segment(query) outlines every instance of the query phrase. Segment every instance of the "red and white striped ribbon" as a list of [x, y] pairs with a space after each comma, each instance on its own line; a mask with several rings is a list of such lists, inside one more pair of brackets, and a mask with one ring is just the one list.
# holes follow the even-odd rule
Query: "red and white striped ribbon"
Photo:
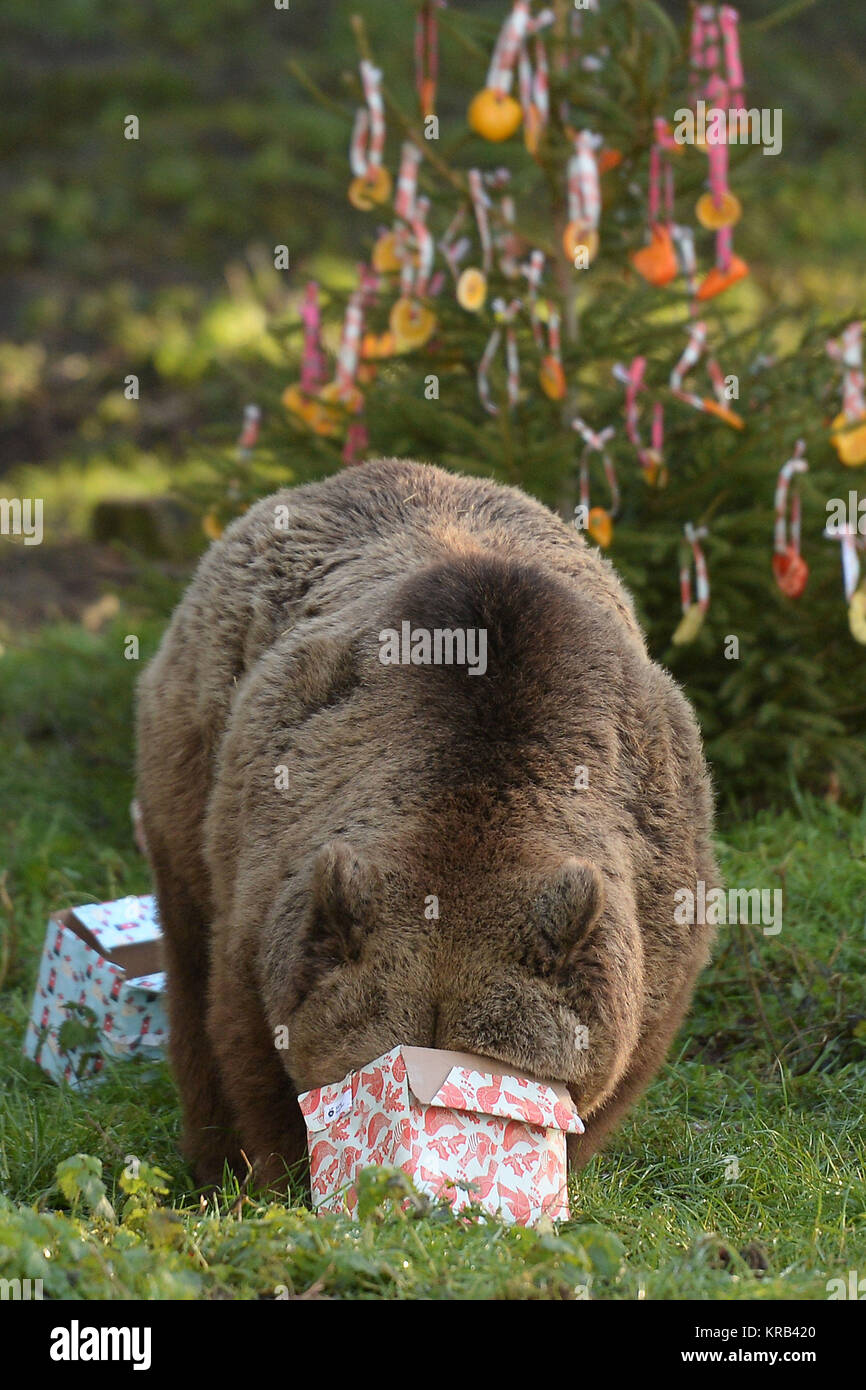
[[477, 379], [479, 395], [485, 409], [492, 415], [499, 414], [499, 408], [492, 399], [489, 383], [489, 371], [498, 350], [504, 329], [506, 342], [506, 389], [509, 408], [513, 408], [519, 400], [519, 361], [514, 320], [521, 307], [521, 301], [514, 299], [507, 306], [503, 299], [497, 298], [493, 303], [492, 307], [497, 324], [490, 337], [478, 366]]
[[487, 76], [486, 87], [493, 90], [499, 96], [509, 93], [512, 85], [514, 66], [531, 23], [530, 8], [530, 0], [517, 0], [501, 29], [495, 45]]
[[613, 369], [613, 376], [625, 385], [625, 415], [627, 436], [635, 448], [642, 468], [646, 470], [654, 468], [660, 463], [664, 434], [664, 416], [662, 403], [655, 400], [652, 411], [651, 442], [649, 449], [644, 446], [640, 432], [638, 396], [639, 392], [646, 389], [644, 381], [646, 358], [638, 355], [632, 362], [629, 368], [617, 363]]
[[719, 24], [721, 31], [727, 84], [729, 93], [728, 102], [731, 109], [742, 109], [745, 102], [744, 90], [745, 84], [744, 73], [741, 60], [738, 29], [739, 15], [737, 9], [723, 4], [719, 10]]
[[304, 300], [300, 310], [300, 316], [304, 327], [300, 382], [301, 390], [309, 394], [314, 394], [324, 384], [326, 377], [326, 362], [321, 343], [320, 316], [318, 293], [318, 284], [314, 281], [309, 281], [306, 286]]
[[[741, 60], [738, 27], [739, 19], [738, 11], [732, 6], [704, 4], [695, 7], [691, 35], [690, 62], [690, 84], [692, 105], [704, 95], [709, 101], [718, 97], [718, 105], [728, 109], [741, 110], [745, 102], [745, 79]], [[720, 95], [720, 87], [725, 88], [724, 95]]]
[[707, 335], [707, 325], [703, 322], [696, 322], [690, 329], [686, 348], [670, 375], [670, 388], [674, 395], [700, 410], [704, 409], [703, 399], [693, 393], [685, 391], [682, 385], [683, 379], [700, 359], [705, 347]]
[[418, 170], [422, 156], [421, 150], [412, 141], [407, 141], [402, 144], [400, 162], [394, 206], [395, 215], [407, 223], [412, 221], [415, 205]]
[[651, 226], [659, 223], [662, 197], [662, 177], [664, 177], [664, 190], [665, 224], [669, 226], [673, 219], [673, 171], [669, 158], [663, 159], [663, 149], [656, 141], [651, 148], [650, 158], [648, 198], [648, 219]]
[[520, 249], [520, 243], [514, 232], [514, 225], [516, 217], [515, 198], [506, 194], [501, 200], [499, 208], [501, 223], [495, 239], [498, 252], [499, 265], [506, 278], [514, 278], [519, 272], [517, 257]]
[[482, 251], [482, 265], [485, 273], [489, 273], [492, 266], [493, 245], [490, 230], [488, 211], [490, 201], [484, 187], [484, 181], [481, 171], [471, 168], [468, 172], [468, 185], [477, 225]]
[[686, 279], [690, 300], [690, 314], [694, 315], [697, 309], [695, 297], [697, 289], [697, 260], [695, 250], [694, 235], [693, 228], [673, 223], [670, 228], [671, 235], [674, 243], [680, 268]]
[[534, 339], [538, 347], [542, 350], [544, 343], [543, 329], [537, 314], [538, 292], [544, 269], [545, 257], [542, 251], [535, 249], [530, 254], [529, 259], [519, 268], [527, 281], [527, 296], [530, 315], [530, 321]]
[[795, 491], [791, 500], [790, 515], [790, 529], [787, 520], [789, 490], [791, 481], [794, 476], [808, 471], [808, 464], [804, 456], [805, 444], [802, 439], [796, 442], [794, 455], [780, 469], [777, 480], [774, 498], [775, 521], [774, 528], [774, 549], [777, 554], [784, 554], [790, 544], [796, 554], [800, 554], [801, 518], [801, 501], [799, 492]]
[[583, 130], [575, 138], [574, 153], [569, 161], [567, 174], [568, 184], [568, 213], [570, 222], [582, 221], [594, 229], [598, 226], [601, 209], [601, 194], [596, 151], [602, 139], [588, 130]]
[[363, 321], [362, 294], [360, 290], [354, 292], [347, 305], [336, 363], [335, 377], [338, 388], [338, 393], [341, 398], [348, 396], [353, 389], [358, 362], [359, 350]]
[[690, 46], [690, 84], [693, 105], [703, 93], [707, 79], [718, 70], [722, 50], [720, 44], [720, 33], [716, 6], [711, 4], [700, 4], [695, 7], [692, 24]]
[[826, 346], [828, 354], [843, 367], [843, 410], [846, 420], [850, 422], [860, 418], [866, 410], [864, 403], [864, 378], [862, 362], [862, 321], [855, 321], [848, 325], [838, 340], [829, 340]]
[[[402, 297], [424, 297], [427, 292], [434, 259], [434, 241], [426, 223], [431, 201], [425, 197], [420, 197], [415, 200], [410, 226], [411, 238], [406, 234], [398, 238], [398, 253], [402, 261], [400, 283], [400, 292]], [[413, 243], [417, 263], [413, 256]]]
[[548, 354], [557, 364], [561, 365], [561, 319], [558, 310], [550, 308], [546, 322]]
[[610, 492], [611, 500], [609, 511], [612, 518], [618, 514], [620, 504], [620, 495], [615, 467], [607, 449], [608, 442], [615, 434], [614, 426], [609, 426], [597, 432], [593, 430], [579, 417], [573, 417], [572, 428], [580, 434], [585, 445], [580, 462], [580, 502], [588, 508], [590, 499], [589, 482], [590, 455], [596, 453], [600, 456]]
[[466, 204], [461, 204], [454, 215], [445, 232], [438, 243], [439, 248], [455, 282], [459, 276], [459, 265], [468, 252], [471, 244], [468, 237], [457, 237], [465, 222], [467, 213]]
[[684, 529], [685, 542], [691, 550], [691, 558], [687, 549], [683, 551], [684, 557], [680, 564], [680, 586], [681, 606], [684, 614], [688, 611], [692, 604], [691, 561], [693, 558], [696, 578], [696, 600], [703, 613], [708, 610], [710, 599], [710, 587], [707, 567], [700, 540], [708, 536], [708, 529], [704, 526], [696, 528], [690, 523], [686, 523]]
[[261, 416], [260, 408], [255, 404], [249, 404], [244, 408], [242, 428], [237, 443], [237, 455], [239, 462], [248, 459], [258, 440]]
[[422, 116], [426, 117], [433, 114], [435, 107], [436, 87], [438, 72], [438, 28], [436, 10], [446, 6], [446, 0], [424, 0], [417, 13], [416, 20], [414, 45], [416, 88]]
[[824, 538], [841, 542], [841, 556], [844, 590], [846, 601], [850, 602], [858, 586], [860, 575], [860, 562], [858, 550], [866, 549], [866, 541], [859, 536], [856, 526], [847, 525], [842, 527], [834, 528], [826, 527], [823, 533]]
[[381, 92], [382, 72], [366, 59], [360, 62], [360, 70], [367, 106], [357, 109], [350, 145], [350, 163], [353, 174], [357, 177], [363, 177], [382, 164], [386, 137], [384, 105]]
[[[538, 115], [540, 127], [545, 125], [549, 115], [549, 69], [541, 31], [554, 22], [555, 16], [553, 10], [545, 9], [529, 21], [526, 38], [519, 48], [518, 71], [520, 102], [526, 119], [533, 106]], [[528, 36], [534, 36], [533, 59], [529, 57]]]
[[350, 395], [355, 388], [355, 379], [357, 371], [365, 307], [369, 305], [377, 292], [379, 283], [378, 276], [366, 266], [360, 268], [360, 283], [349, 299], [344, 319], [336, 363], [335, 376], [339, 398], [344, 399]]

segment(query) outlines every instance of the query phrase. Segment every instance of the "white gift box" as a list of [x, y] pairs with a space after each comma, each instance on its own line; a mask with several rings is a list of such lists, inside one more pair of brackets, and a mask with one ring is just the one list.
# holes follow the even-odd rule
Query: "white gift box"
[[161, 936], [153, 895], [125, 898], [105, 904], [86, 905], [55, 914], [49, 921], [33, 1003], [24, 1041], [24, 1052], [54, 1078], [77, 1088], [100, 1074], [106, 1056], [121, 1060], [137, 1057], [162, 1057], [168, 1034]]

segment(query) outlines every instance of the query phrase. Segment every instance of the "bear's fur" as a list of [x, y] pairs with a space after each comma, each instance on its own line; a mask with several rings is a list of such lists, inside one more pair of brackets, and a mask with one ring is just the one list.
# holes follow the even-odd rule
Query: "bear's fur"
[[[630, 600], [607, 561], [567, 524], [517, 490], [405, 461], [377, 461], [263, 500], [230, 527], [204, 558], [139, 688], [138, 793], [166, 941], [172, 1061], [183, 1101], [185, 1150], [201, 1183], [214, 1181], [245, 1152], [263, 1181], [274, 1181], [306, 1148], [297, 1092], [336, 1080], [399, 1043], [473, 1052], [569, 1086], [587, 1133], [569, 1142], [571, 1162], [581, 1166], [660, 1066], [709, 954], [711, 930], [675, 920], [675, 892], [718, 883], [711, 845], [711, 795], [696, 722], [677, 685], [648, 657]], [[386, 665], [380, 660], [381, 634], [408, 619], [414, 629], [484, 629], [488, 666], [483, 676], [458, 665]]]

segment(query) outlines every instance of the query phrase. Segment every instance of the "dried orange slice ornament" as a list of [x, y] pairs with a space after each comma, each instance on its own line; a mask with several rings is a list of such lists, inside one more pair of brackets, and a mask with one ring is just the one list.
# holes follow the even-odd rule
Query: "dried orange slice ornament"
[[563, 234], [562, 241], [563, 249], [568, 260], [574, 265], [579, 249], [583, 249], [587, 262], [592, 262], [597, 254], [599, 247], [599, 239], [597, 231], [588, 223], [579, 220], [568, 223]]
[[397, 350], [394, 334], [389, 331], [378, 335], [370, 332], [363, 335], [361, 345], [361, 357], [363, 361], [373, 362], [394, 356]]
[[671, 639], [674, 645], [687, 645], [694, 641], [702, 627], [706, 611], [696, 602], [691, 604], [684, 614]]
[[669, 283], [675, 278], [678, 272], [678, 265], [671, 235], [667, 228], [661, 225], [651, 227], [651, 240], [650, 244], [633, 253], [629, 259], [637, 272], [651, 285], [661, 287]]
[[423, 346], [433, 334], [437, 321], [434, 313], [418, 301], [402, 296], [393, 304], [389, 317], [389, 325], [395, 341], [398, 352], [407, 352]]
[[288, 412], [310, 426], [317, 411], [317, 405], [315, 400], [305, 394], [297, 383], [292, 383], [283, 392], [281, 398], [282, 403]]
[[459, 278], [456, 291], [456, 297], [461, 307], [470, 312], [478, 312], [484, 305], [487, 294], [487, 281], [483, 271], [474, 267], [469, 267], [462, 272]]
[[733, 427], [740, 430], [744, 428], [744, 421], [740, 416], [717, 401], [711, 398], [704, 398], [703, 403], [704, 410]]
[[335, 407], [340, 411], [349, 414], [357, 414], [362, 410], [364, 401], [363, 394], [357, 387], [352, 386], [346, 390], [341, 388], [338, 382], [334, 380], [323, 386], [319, 394], [319, 401], [328, 408]]
[[740, 257], [732, 255], [727, 269], [723, 270], [717, 266], [712, 267], [705, 277], [697, 292], [696, 298], [700, 301], [705, 301], [714, 297], [748, 275], [749, 271], [747, 263]]
[[381, 234], [374, 245], [371, 258], [373, 269], [380, 274], [398, 272], [401, 268], [401, 261], [397, 254], [397, 239], [393, 230]]
[[355, 177], [349, 185], [348, 196], [350, 203], [359, 210], [370, 211], [374, 206], [384, 204], [391, 197], [392, 181], [389, 171], [382, 165], [371, 165], [365, 174]]
[[849, 628], [853, 637], [860, 643], [866, 645], [866, 584], [862, 584], [854, 593], [850, 601], [848, 610]]
[[834, 420], [831, 427], [831, 439], [841, 462], [847, 466], [858, 466], [866, 462], [866, 413], [859, 418], [863, 422], [852, 427], [843, 411]]
[[498, 143], [509, 139], [519, 128], [522, 118], [522, 109], [519, 102], [506, 93], [499, 93], [491, 88], [485, 88], [473, 98], [468, 109], [468, 122], [470, 127], [476, 134], [489, 141]]
[[527, 111], [524, 123], [524, 143], [527, 150], [534, 158], [537, 154], [544, 122], [541, 113], [535, 104], [531, 104]]
[[786, 597], [797, 598], [804, 592], [808, 578], [809, 572], [807, 563], [792, 545], [787, 545], [784, 551], [774, 553], [772, 561], [773, 572], [780, 590]]
[[592, 507], [589, 512], [587, 520], [587, 530], [601, 548], [607, 548], [611, 544], [613, 533], [613, 523], [610, 514], [603, 507]]
[[668, 472], [663, 462], [661, 454], [654, 450], [648, 448], [645, 452], [642, 464], [642, 476], [647, 485], [660, 489], [666, 486], [668, 481]]
[[600, 151], [598, 158], [598, 168], [599, 174], [603, 174], [619, 166], [622, 161], [623, 156], [620, 150], [611, 147]]
[[549, 354], [543, 359], [539, 373], [539, 380], [542, 390], [549, 399], [556, 401], [561, 400], [565, 397], [567, 388], [564, 370], [561, 361]]
[[698, 200], [695, 210], [698, 221], [704, 228], [715, 231], [736, 225], [742, 214], [742, 206], [738, 197], [728, 189], [722, 195], [717, 206], [711, 192], [704, 193]]

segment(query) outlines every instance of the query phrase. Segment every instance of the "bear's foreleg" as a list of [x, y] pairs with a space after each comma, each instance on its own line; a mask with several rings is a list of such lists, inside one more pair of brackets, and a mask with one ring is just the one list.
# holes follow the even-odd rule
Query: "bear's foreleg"
[[293, 1086], [280, 1060], [275, 1034], [267, 1025], [253, 962], [238, 953], [235, 957], [215, 933], [215, 955], [208, 1014], [208, 1033], [220, 1067], [223, 1086], [235, 1117], [241, 1148], [253, 1167], [255, 1185], [285, 1190], [288, 1184], [288, 1169], [304, 1157], [306, 1150], [306, 1131]]

